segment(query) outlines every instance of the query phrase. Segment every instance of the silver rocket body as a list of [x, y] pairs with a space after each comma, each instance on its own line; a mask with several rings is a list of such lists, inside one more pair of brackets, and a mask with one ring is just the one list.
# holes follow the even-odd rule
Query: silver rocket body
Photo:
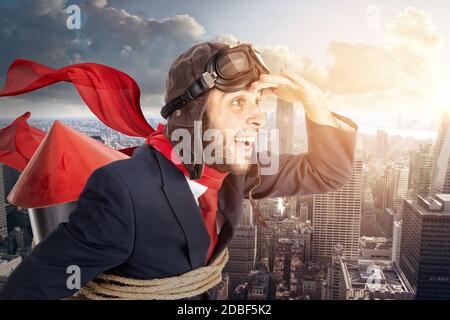
[[33, 235], [34, 243], [37, 244], [49, 235], [52, 231], [56, 229], [60, 223], [67, 222], [71, 213], [76, 207], [77, 201], [70, 202], [53, 206], [41, 208], [34, 208], [28, 209]]

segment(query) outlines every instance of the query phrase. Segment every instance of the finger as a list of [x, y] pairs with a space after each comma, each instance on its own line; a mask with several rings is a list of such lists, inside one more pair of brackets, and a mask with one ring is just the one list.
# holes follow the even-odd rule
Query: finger
[[278, 83], [273, 83], [257, 81], [255, 82], [253, 82], [250, 87], [250, 90], [255, 92], [268, 88], [276, 88], [282, 85]]
[[274, 94], [273, 89], [274, 88], [266, 88], [261, 91], [261, 100], [265, 101], [264, 100], [271, 94]]
[[306, 79], [301, 76], [297, 74], [295, 74], [285, 69], [282, 69], [281, 72], [283, 75], [292, 81], [296, 82], [301, 85], [304, 86], [310, 85], [310, 84]]
[[289, 86], [293, 84], [291, 80], [288, 78], [284, 76], [275, 74], [262, 74], [259, 81], [265, 82], [269, 82], [278, 83]]

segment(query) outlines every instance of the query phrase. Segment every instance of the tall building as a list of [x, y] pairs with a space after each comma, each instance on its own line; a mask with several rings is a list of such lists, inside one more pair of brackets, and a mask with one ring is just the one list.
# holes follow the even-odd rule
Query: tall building
[[[279, 98], [277, 99], [276, 118], [276, 127], [279, 133], [279, 154], [294, 153], [294, 121], [295, 117], [294, 110], [294, 106], [292, 102], [286, 101]], [[296, 215], [296, 197], [290, 197], [286, 198], [277, 198], [277, 212], [283, 216], [289, 218]], [[274, 240], [276, 244], [279, 238], [276, 236], [276, 240], [272, 237], [270, 245], [272, 249], [270, 260], [270, 264], [272, 265], [274, 257], [273, 249], [275, 249]]]
[[447, 139], [448, 132], [450, 128], [450, 111], [446, 110], [443, 110], [439, 116], [438, 132], [437, 139], [435, 142], [433, 151], [435, 154], [435, 158], [437, 158], [437, 156], [442, 150], [444, 146]]
[[362, 160], [358, 154], [354, 159], [352, 174], [350, 180], [342, 187], [338, 191], [315, 195], [313, 202], [313, 260], [317, 262], [319, 258], [331, 258], [334, 246], [339, 243], [343, 246], [346, 254], [349, 258], [357, 258], [358, 254], [358, 244], [360, 235], [361, 213], [362, 185]]
[[295, 228], [293, 236], [293, 240], [294, 240], [298, 243], [304, 247], [304, 255], [303, 259], [305, 263], [309, 263], [312, 259], [312, 241], [313, 229], [311, 225], [311, 223], [308, 219], [307, 223], [302, 223]]
[[266, 219], [268, 219], [274, 216], [282, 215], [279, 211], [278, 203], [278, 198], [265, 198], [267, 199], [262, 199], [258, 201], [258, 204], [261, 215]]
[[440, 120], [438, 131], [438, 136], [435, 144], [434, 151], [433, 150], [435, 159], [433, 171], [433, 177], [431, 189], [431, 194], [442, 193], [450, 193], [450, 112], [446, 111], [448, 112], [443, 113]]
[[282, 198], [276, 198], [277, 202], [277, 207], [279, 214], [287, 218], [296, 217], [297, 215], [297, 197], [284, 197]]
[[308, 209], [308, 205], [304, 202], [297, 200], [297, 204], [299, 217], [301, 223], [306, 223], [309, 219]]
[[294, 123], [294, 107], [292, 102], [285, 101], [281, 99], [277, 99], [276, 120], [276, 127], [279, 131], [279, 150], [280, 154], [287, 153], [293, 153]]
[[361, 216], [361, 225], [360, 232], [362, 236], [375, 236], [376, 216], [375, 211], [372, 207], [372, 209], [363, 209]]
[[242, 226], [247, 225], [252, 225], [254, 224], [254, 220], [253, 209], [251, 205], [249, 200], [244, 200], [242, 206], [242, 213], [239, 224]]
[[295, 240], [291, 250], [290, 274], [289, 285], [292, 296], [298, 297], [301, 290], [301, 279], [302, 273], [306, 264], [305, 261], [305, 253], [306, 247], [301, 243]]
[[4, 179], [4, 173], [3, 171], [4, 165], [0, 163], [0, 241], [5, 238], [7, 237], [8, 233], [7, 225], [6, 204], [5, 186]]
[[429, 196], [431, 187], [434, 161], [433, 151], [432, 144], [421, 144], [418, 150], [410, 152], [410, 166], [408, 184], [408, 188], [412, 191], [414, 196], [419, 195], [425, 197]]
[[383, 203], [383, 212], [388, 208], [394, 209], [394, 213], [398, 213], [401, 208], [402, 202], [408, 191], [408, 183], [409, 169], [404, 166], [396, 164], [391, 164], [386, 167], [384, 175]]
[[332, 255], [331, 264], [328, 269], [327, 280], [327, 300], [337, 300], [342, 299], [342, 295], [340, 291], [341, 276], [342, 260], [344, 259], [344, 255], [343, 246], [338, 243], [333, 248], [334, 251]]
[[292, 252], [292, 248], [294, 244], [294, 241], [284, 238], [280, 238], [277, 242], [276, 246], [274, 263], [273, 270], [280, 288], [282, 288], [281, 292], [282, 291], [289, 291], [290, 289], [291, 266]]
[[247, 281], [248, 275], [255, 267], [257, 231], [250, 218], [252, 215], [252, 209], [247, 200], [244, 200], [243, 207], [243, 217], [241, 221], [245, 223], [238, 226], [233, 237], [228, 246], [229, 254], [229, 260], [223, 271], [229, 274], [230, 292], [233, 292], [238, 285]]
[[363, 193], [362, 207], [361, 220], [361, 226], [360, 231], [361, 235], [366, 236], [374, 236], [375, 234], [376, 213], [374, 205], [373, 195], [372, 191], [370, 187], [366, 186], [367, 187], [363, 187], [364, 192]]
[[269, 271], [273, 271], [273, 265], [275, 257], [276, 246], [278, 239], [283, 238], [293, 239], [296, 231], [296, 223], [299, 219], [291, 218], [285, 218], [281, 215], [275, 215], [265, 220], [265, 226], [257, 226], [257, 261], [267, 260], [267, 266]]
[[382, 213], [382, 215], [378, 217], [377, 222], [378, 229], [381, 233], [383, 236], [391, 238], [393, 235], [393, 225], [394, 221], [399, 220], [399, 215], [400, 217], [401, 213], [396, 214], [393, 209], [389, 208], [385, 208], [387, 209]]
[[399, 264], [401, 245], [401, 239], [402, 221], [394, 221], [393, 224], [393, 229], [392, 250], [392, 262], [397, 262], [395, 263]]
[[403, 208], [403, 217], [400, 254], [400, 266], [414, 289], [417, 299], [450, 299], [450, 194], [436, 194], [431, 197], [425, 198], [418, 195], [417, 200], [405, 200]]

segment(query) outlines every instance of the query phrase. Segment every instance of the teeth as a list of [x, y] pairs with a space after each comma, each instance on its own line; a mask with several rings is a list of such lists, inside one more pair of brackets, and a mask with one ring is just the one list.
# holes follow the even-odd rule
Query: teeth
[[235, 137], [235, 141], [240, 142], [246, 142], [251, 143], [255, 142], [255, 137]]

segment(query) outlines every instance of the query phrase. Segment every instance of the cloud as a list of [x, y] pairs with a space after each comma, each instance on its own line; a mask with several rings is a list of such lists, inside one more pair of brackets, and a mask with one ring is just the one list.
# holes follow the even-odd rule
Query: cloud
[[[391, 97], [395, 91], [395, 102], [403, 96], [408, 97], [421, 97], [429, 95], [433, 90], [436, 84], [437, 54], [441, 41], [440, 36], [430, 14], [410, 7], [404, 10], [386, 26], [385, 39], [380, 45], [332, 41], [326, 50], [333, 62], [327, 66], [320, 66], [310, 58], [292, 51], [288, 46], [282, 44], [258, 47], [265, 61], [273, 72], [277, 72], [285, 66], [291, 71], [301, 74], [306, 79], [315, 83], [330, 95], [354, 95], [358, 97], [362, 95], [385, 102], [387, 97]], [[215, 39], [229, 43], [234, 43], [238, 40], [229, 34], [220, 34]], [[378, 105], [375, 101], [370, 105]]]
[[399, 90], [409, 94], [424, 95], [429, 94], [433, 89], [436, 79], [437, 59], [440, 37], [429, 14], [412, 8], [407, 8], [387, 25], [386, 37], [383, 45], [377, 46], [339, 42], [332, 42], [327, 50], [334, 62], [328, 69], [328, 79], [326, 89], [336, 94], [356, 94], [388, 90]]
[[94, 6], [101, 8], [105, 7], [107, 4], [107, 0], [91, 0], [90, 3]]
[[[158, 20], [131, 13], [111, 5], [105, 0], [89, 0], [81, 4], [82, 23], [81, 30], [69, 30], [66, 26], [67, 15], [65, 11], [68, 1], [58, 0], [17, 2], [16, 6], [4, 7], [0, 11], [0, 38], [2, 59], [0, 59], [0, 82], [4, 81], [7, 67], [15, 58], [28, 58], [55, 68], [78, 62], [89, 61], [110, 65], [127, 73], [137, 80], [142, 92], [141, 102], [145, 108], [161, 106], [166, 74], [173, 60], [193, 44], [207, 40], [234, 43], [238, 41], [232, 34], [219, 34], [206, 39], [206, 29], [189, 15], [177, 15]], [[354, 103], [363, 96], [368, 106], [377, 106], [389, 97], [398, 102], [402, 97], [425, 96], [433, 89], [437, 66], [437, 53], [442, 40], [430, 14], [411, 8], [407, 8], [386, 25], [385, 41], [376, 46], [367, 44], [336, 41], [329, 44], [327, 51], [333, 62], [327, 66], [318, 65], [311, 58], [293, 51], [284, 44], [257, 46], [270, 69], [276, 72], [284, 66], [318, 85], [330, 95], [346, 97], [340, 100]], [[7, 110], [14, 116], [17, 110], [30, 106], [30, 110], [41, 110], [43, 114], [57, 114], [62, 108], [54, 108], [58, 104], [71, 106], [68, 111], [78, 104], [82, 110], [83, 104], [71, 86], [66, 84], [58, 84], [34, 93], [15, 98], [2, 99], [0, 103], [11, 104], [15, 109]]]
[[[299, 73], [308, 80], [313, 82], [323, 89], [328, 97], [332, 106], [342, 110], [352, 109], [357, 112], [381, 112], [387, 114], [392, 111], [396, 113], [400, 112], [415, 113], [427, 110], [429, 114], [431, 96], [436, 88], [439, 65], [438, 54], [441, 42], [441, 38], [430, 14], [410, 7], [405, 9], [386, 25], [385, 38], [379, 45], [334, 41], [329, 44], [327, 52], [330, 56], [332, 63], [327, 66], [319, 66], [311, 59], [301, 54], [294, 52], [284, 45], [263, 46], [259, 48], [264, 59], [271, 69], [276, 72], [286, 65], [289, 70]], [[223, 39], [233, 39], [229, 36], [222, 36]]]
[[316, 64], [309, 58], [303, 55], [294, 52], [285, 45], [273, 45], [271, 46], [263, 46], [258, 48], [265, 62], [269, 67], [272, 72], [278, 73], [283, 68], [287, 68], [290, 72], [299, 73], [306, 79], [320, 85], [326, 81], [326, 70]]
[[394, 21], [390, 22], [387, 26], [388, 31], [392, 35], [408, 41], [414, 41], [422, 46], [429, 47], [433, 47], [438, 46], [441, 42], [441, 38], [433, 21], [430, 13], [418, 10], [412, 7], [408, 7], [396, 17]]
[[212, 42], [220, 42], [228, 44], [234, 44], [238, 43], [238, 39], [237, 39], [233, 36], [234, 35], [221, 33], [216, 35], [211, 39], [209, 40]]
[[[61, 0], [45, 0], [41, 1], [18, 2], [14, 7], [5, 7], [0, 10], [0, 38], [2, 59], [0, 61], [0, 83], [4, 82], [7, 68], [15, 58], [26, 58], [56, 68], [75, 63], [88, 61], [106, 64], [119, 69], [131, 75], [138, 83], [145, 100], [145, 96], [159, 95], [163, 93], [166, 74], [173, 60], [183, 51], [195, 43], [203, 41], [205, 30], [196, 20], [188, 15], [177, 15], [159, 20], [146, 18], [109, 5], [106, 0], [89, 0], [80, 5], [82, 21], [81, 30], [69, 30], [66, 26], [67, 14], [65, 10], [68, 2]], [[25, 96], [35, 104], [42, 104], [41, 109], [53, 112], [43, 104], [51, 97], [59, 99], [60, 103], [80, 103], [79, 99], [69, 85], [56, 85]]]

